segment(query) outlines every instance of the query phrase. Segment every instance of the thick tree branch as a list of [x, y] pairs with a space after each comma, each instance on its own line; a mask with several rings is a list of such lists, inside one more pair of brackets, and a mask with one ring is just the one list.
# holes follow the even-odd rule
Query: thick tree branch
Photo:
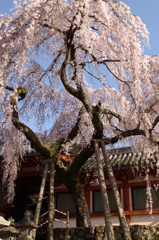
[[101, 119], [102, 115], [101, 102], [99, 101], [97, 105], [94, 107], [93, 108], [92, 115], [93, 113], [92, 122], [94, 126], [95, 130], [93, 134], [93, 138], [98, 139], [102, 139], [103, 137], [103, 123]]
[[150, 130], [153, 130], [158, 123], [159, 121], [159, 116], [157, 116], [153, 124], [152, 125], [152, 129]]
[[58, 175], [64, 184], [67, 182], [67, 177], [66, 176], [68, 171], [67, 171], [66, 167], [65, 167], [63, 162], [62, 161], [59, 157], [60, 156], [56, 155], [57, 160], [56, 163], [56, 171]]
[[123, 138], [129, 137], [132, 136], [145, 136], [146, 138], [146, 134], [144, 130], [141, 130], [137, 128], [134, 129], [125, 131], [119, 134], [114, 137], [110, 138], [105, 138], [96, 140], [100, 142], [100, 141], [104, 141], [106, 145], [113, 144], [117, 143], [117, 142]]
[[73, 87], [69, 84], [66, 73], [67, 65], [69, 64], [71, 53], [71, 46], [68, 46], [68, 47], [65, 58], [64, 62], [63, 62], [60, 70], [60, 74], [61, 80], [66, 90], [72, 95], [77, 98], [78, 98], [78, 91]]
[[2, 87], [7, 90], [12, 91], [14, 91], [14, 88], [10, 87], [6, 85], [0, 85], [0, 87]]
[[86, 162], [93, 154], [94, 153], [94, 149], [92, 148], [88, 145], [84, 148], [84, 151], [83, 149], [77, 157], [76, 155], [76, 157], [70, 166], [70, 168], [68, 172], [68, 175], [71, 177], [69, 178], [73, 178], [78, 175], [81, 168]]
[[150, 138], [152, 142], [153, 141], [157, 144], [159, 143], [153, 140], [152, 132], [158, 123], [159, 121], [159, 116], [157, 116], [152, 125], [152, 127], [153, 128], [149, 129]]
[[80, 129], [80, 127], [82, 123], [82, 116], [85, 111], [86, 113], [86, 110], [84, 106], [82, 106], [79, 112], [78, 118], [77, 121], [75, 125], [72, 129], [70, 133], [69, 133], [67, 138], [71, 140], [75, 138], [78, 134]]
[[120, 114], [118, 114], [115, 112], [111, 110], [107, 109], [102, 109], [102, 113], [104, 114], [108, 114], [112, 116], [114, 116], [114, 117], [119, 119], [119, 122], [122, 121], [122, 116], [121, 118]]
[[[77, 135], [79, 133], [81, 122], [82, 124], [82, 116], [83, 114], [86, 110], [84, 106], [82, 106], [79, 112], [79, 113], [77, 121], [75, 125], [71, 131], [68, 135], [67, 139], [69, 140], [67, 141], [74, 139]], [[59, 157], [58, 160], [56, 164], [56, 170], [63, 183], [67, 185], [68, 175], [70, 176], [70, 171], [71, 170], [67, 171], [63, 163]], [[63, 138], [63, 142], [61, 142], [61, 144], [64, 143], [65, 140]], [[77, 167], [77, 172], [79, 172], [78, 168]]]
[[12, 121], [14, 126], [19, 130], [23, 132], [26, 137], [31, 143], [32, 148], [36, 149], [36, 150], [42, 154], [43, 154], [48, 157], [52, 157], [50, 156], [51, 151], [49, 150], [51, 150], [49, 146], [42, 143], [38, 138], [34, 132], [28, 127], [24, 124], [20, 122], [17, 118], [13, 117], [12, 116]]
[[[70, 167], [69, 171], [69, 175], [74, 177], [75, 176], [78, 174], [80, 169], [84, 164], [87, 160], [87, 159], [91, 157], [94, 152], [93, 142], [91, 142], [91, 146], [89, 145], [87, 145], [85, 149], [75, 158]], [[102, 111], [101, 110], [101, 103], [99, 102], [94, 108], [93, 106], [92, 117], [92, 122], [94, 126], [95, 129], [93, 134], [93, 138], [96, 139], [102, 139], [103, 137], [103, 124], [101, 120]]]
[[123, 130], [119, 129], [117, 126], [113, 125], [111, 121], [112, 117], [113, 116], [107, 116], [110, 126], [114, 128], [115, 130], [119, 132], [123, 132]]
[[50, 157], [51, 151], [49, 150], [51, 150], [49, 146], [42, 143], [38, 138], [34, 132], [27, 126], [19, 121], [18, 110], [16, 98], [19, 97], [20, 97], [19, 100], [20, 100], [24, 99], [27, 93], [27, 90], [24, 88], [18, 88], [16, 93], [15, 94], [11, 96], [11, 104], [13, 112], [12, 113], [12, 121], [14, 126], [19, 130], [23, 132], [27, 139], [31, 142], [31, 146], [39, 152], [43, 154], [48, 157]]
[[67, 37], [66, 46], [67, 44], [67, 50], [64, 62], [63, 62], [60, 70], [60, 74], [61, 80], [66, 90], [72, 95], [81, 101], [85, 107], [88, 112], [90, 111], [90, 107], [89, 102], [86, 96], [80, 83], [77, 80], [76, 86], [77, 84], [77, 89], [76, 89], [70, 85], [68, 81], [66, 71], [68, 63], [69, 64], [71, 56], [72, 43], [75, 31], [76, 31], [76, 29], [72, 29], [72, 25], [71, 27], [67, 33], [66, 35]]

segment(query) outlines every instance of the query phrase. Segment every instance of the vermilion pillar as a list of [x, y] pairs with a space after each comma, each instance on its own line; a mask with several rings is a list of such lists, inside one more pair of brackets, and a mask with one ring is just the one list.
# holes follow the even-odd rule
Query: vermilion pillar
[[[129, 189], [127, 185], [128, 181], [127, 178], [127, 174], [125, 173], [123, 174], [122, 175], [122, 180], [124, 185], [123, 190], [124, 207], [124, 211], [127, 212], [125, 211], [130, 211], [130, 202], [129, 193]], [[126, 218], [129, 225], [131, 224], [130, 215], [126, 215]]]

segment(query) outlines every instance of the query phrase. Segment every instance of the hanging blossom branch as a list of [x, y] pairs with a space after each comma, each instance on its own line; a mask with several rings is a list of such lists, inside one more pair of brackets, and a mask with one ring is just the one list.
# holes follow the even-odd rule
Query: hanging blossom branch
[[[86, 63], [83, 63], [79, 65], [82, 65], [84, 70], [90, 75], [101, 82], [103, 86], [107, 88], [109, 86], [110, 87], [112, 87], [108, 85], [108, 82], [107, 84], [102, 81], [101, 77], [99, 77], [95, 76], [92, 72], [88, 71], [88, 70], [85, 66], [84, 68], [85, 64]], [[105, 77], [104, 75], [103, 77]]]
[[112, 117], [113, 116], [107, 116], [110, 126], [112, 127], [119, 132], [123, 132], [123, 130], [119, 129], [117, 126], [113, 125], [111, 121]]
[[64, 49], [63, 49], [59, 50], [59, 51], [57, 55], [50, 65], [49, 66], [44, 72], [39, 80], [40, 81], [43, 77], [44, 79], [44, 75], [45, 76], [50, 72], [52, 71], [54, 66], [57, 62], [60, 57], [64, 52]]
[[134, 103], [135, 107], [136, 110], [136, 103], [134, 98], [132, 94], [131, 93], [131, 88], [129, 84], [129, 83], [133, 83], [131, 82], [127, 82], [121, 79], [113, 73], [106, 63], [104, 63], [104, 64], [110, 73], [119, 81], [125, 84], [126, 84], [129, 89], [130, 93], [130, 95]]
[[87, 67], [82, 68], [90, 75], [98, 80], [102, 83], [101, 78], [96, 76], [92, 73], [85, 68]]
[[[124, 84], [126, 84], [130, 91], [130, 95], [134, 103], [136, 109], [136, 103], [134, 98], [132, 94], [131, 93], [131, 88], [129, 84], [130, 83], [134, 83], [131, 81], [127, 81], [127, 82], [121, 79], [113, 73], [107, 64], [108, 63], [114, 62], [115, 63], [121, 62], [121, 60], [117, 59], [108, 59], [98, 60], [93, 53], [91, 53], [82, 45], [80, 45], [80, 48], [86, 52], [84, 53], [90, 54], [92, 58], [95, 63], [100, 64], [104, 64], [109, 72], [113, 75], [116, 79]], [[101, 81], [101, 78], [97, 77], [89, 71], [86, 69], [85, 64], [86, 63], [81, 63], [80, 65], [82, 65], [85, 71], [93, 77], [100, 81], [104, 86], [106, 85]], [[125, 62], [127, 61], [129, 60], [125, 60]]]
[[[23, 132], [28, 140], [31, 142], [32, 147], [33, 147], [38, 151], [46, 155], [46, 156], [50, 156], [50, 151], [49, 146], [46, 145], [41, 142], [40, 141], [34, 132], [27, 126], [19, 121], [19, 117], [18, 112], [17, 102], [16, 98], [19, 97], [21, 97], [17, 100], [20, 101], [25, 98], [26, 94], [27, 94], [27, 90], [24, 88], [17, 88], [17, 90], [15, 94], [14, 94], [10, 97], [10, 101], [12, 108], [12, 120], [13, 124], [18, 130], [23, 131]], [[16, 91], [12, 88], [7, 86], [4, 86], [4, 88], [10, 91]]]
[[150, 182], [149, 175], [148, 176], [149, 169], [147, 169], [145, 180], [147, 181], [146, 193], [147, 197], [146, 202], [146, 209], [149, 210], [149, 214], [152, 214], [153, 206], [153, 202], [151, 190], [151, 186]]
[[[98, 64], [101, 64], [115, 62], [113, 63], [117, 62], [121, 62], [121, 60], [119, 59], [111, 59], [108, 57], [107, 59], [99, 60], [97, 58], [94, 54], [87, 49], [84, 45], [80, 44], [79, 43], [79, 48], [85, 52], [85, 53], [90, 55], [92, 57], [92, 61], [87, 63], [92, 63], [93, 61]], [[81, 63], [81, 65], [85, 65], [85, 63]]]
[[61, 31], [59, 28], [52, 26], [47, 23], [43, 23], [39, 21], [38, 23], [40, 26], [45, 27], [50, 29], [54, 29], [55, 31], [60, 33], [61, 34], [65, 35], [66, 32], [65, 31]]

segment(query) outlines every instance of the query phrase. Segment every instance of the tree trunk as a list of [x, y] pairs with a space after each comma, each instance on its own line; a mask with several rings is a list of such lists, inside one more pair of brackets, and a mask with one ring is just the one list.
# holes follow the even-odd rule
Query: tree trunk
[[105, 146], [105, 145], [102, 141], [101, 146], [102, 144], [102, 149], [104, 157], [105, 163], [106, 166], [109, 179], [112, 191], [113, 191], [114, 198], [116, 202], [118, 215], [119, 219], [123, 234], [124, 238], [124, 240], [132, 240], [130, 230], [128, 225], [126, 219], [123, 208], [122, 204], [118, 190], [116, 182], [112, 168]]
[[71, 194], [74, 201], [75, 206], [76, 210], [76, 226], [79, 227], [91, 227], [91, 223], [90, 218], [88, 207], [85, 195], [85, 193], [81, 185], [79, 176], [73, 177], [72, 179], [72, 175], [69, 179], [69, 175], [65, 180], [64, 183], [69, 190], [69, 191]]

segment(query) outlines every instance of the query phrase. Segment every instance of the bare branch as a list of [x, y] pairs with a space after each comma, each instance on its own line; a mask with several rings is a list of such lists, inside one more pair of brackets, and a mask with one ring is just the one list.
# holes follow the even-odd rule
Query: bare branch
[[0, 87], [4, 88], [5, 89], [10, 91], [14, 91], [14, 88], [10, 87], [6, 85], [1, 85], [0, 83]]
[[100, 78], [96, 76], [92, 73], [85, 68], [87, 67], [84, 67], [84, 70], [90, 75], [98, 80], [104, 85], [101, 79], [102, 78]]
[[134, 136], [145, 136], [146, 138], [146, 134], [144, 130], [141, 130], [136, 128], [134, 129], [125, 131], [111, 138], [96, 139], [92, 139], [97, 141], [99, 142], [104, 141], [106, 145], [118, 143], [117, 142], [120, 140], [127, 137]]
[[104, 63], [104, 64], [110, 73], [118, 80], [123, 83], [127, 85], [130, 91], [130, 95], [134, 103], [136, 109], [136, 105], [135, 100], [131, 93], [131, 88], [128, 83], [133, 83], [129, 81], [130, 82], [127, 82], [121, 79], [112, 72], [106, 63]]

